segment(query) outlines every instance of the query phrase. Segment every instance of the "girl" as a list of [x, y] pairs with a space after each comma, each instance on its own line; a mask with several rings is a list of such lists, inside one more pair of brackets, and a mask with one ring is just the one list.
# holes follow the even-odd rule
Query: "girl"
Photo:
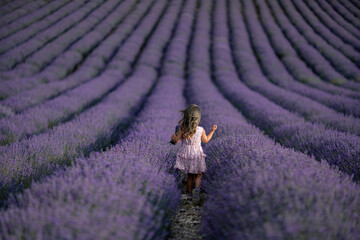
[[[187, 189], [188, 199], [192, 199], [194, 204], [198, 204], [200, 200], [200, 185], [202, 173], [206, 171], [205, 158], [206, 157], [201, 146], [201, 141], [205, 143], [209, 142], [218, 126], [214, 124], [211, 131], [208, 136], [202, 127], [198, 126], [201, 116], [200, 108], [196, 104], [191, 104], [186, 109], [179, 111], [183, 113], [183, 118], [178, 122], [180, 126], [178, 132], [171, 136], [172, 141], [176, 143], [182, 141], [181, 145], [176, 156], [177, 156], [176, 162], [174, 168], [177, 168], [183, 172], [188, 174], [187, 179]], [[196, 188], [194, 190], [193, 188], [194, 179]]]

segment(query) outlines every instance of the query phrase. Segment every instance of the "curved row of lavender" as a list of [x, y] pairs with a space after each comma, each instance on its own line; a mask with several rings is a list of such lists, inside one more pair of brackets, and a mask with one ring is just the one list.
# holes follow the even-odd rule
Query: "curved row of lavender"
[[[53, 98], [90, 80], [97, 77], [103, 73], [105, 69], [118, 68], [121, 66], [127, 68], [124, 63], [120, 64], [118, 63], [124, 57], [117, 54], [125, 41], [130, 35], [131, 31], [138, 25], [141, 20], [142, 14], [147, 9], [144, 4], [137, 6], [134, 13], [131, 12], [123, 17], [123, 10], [125, 6], [121, 5], [120, 11], [115, 11], [112, 16], [108, 16], [106, 21], [113, 24], [117, 23], [106, 36], [105, 39], [99, 42], [94, 42], [90, 34], [89, 38], [85, 38], [85, 41], [81, 41], [83, 45], [76, 44], [83, 49], [83, 53], [86, 57], [77, 60], [81, 61], [76, 63], [76, 71], [71, 71], [66, 77], [61, 79], [61, 81], [53, 81], [44, 85], [38, 78], [32, 78], [36, 81], [32, 82], [28, 78], [25, 83], [31, 83], [31, 88], [20, 92], [0, 102], [2, 106], [7, 108], [9, 112], [18, 113], [22, 112], [28, 108], [36, 105], [45, 101], [46, 99]], [[85, 43], [91, 43], [92, 48], [88, 47], [84, 52], [84, 48], [87, 44]], [[93, 34], [97, 35], [99, 34], [94, 28]], [[117, 19], [121, 19], [121, 23], [118, 23]], [[68, 53], [71, 54], [71, 49]], [[51, 67], [56, 69], [56, 66]], [[20, 85], [14, 85], [15, 87]]]
[[[208, 171], [202, 185], [209, 194], [209, 198], [205, 204], [203, 215], [203, 226], [202, 231], [206, 239], [324, 239], [339, 238], [350, 239], [358, 237], [360, 224], [359, 217], [360, 189], [348, 176], [335, 169], [330, 168], [326, 162], [319, 162], [308, 156], [280, 146], [268, 138], [263, 136], [259, 130], [248, 124], [246, 120], [221, 94], [212, 82], [208, 66], [210, 57], [209, 50], [211, 42], [207, 39], [212, 39], [212, 68], [215, 79], [228, 78], [237, 78], [236, 72], [232, 69], [231, 50], [224, 34], [227, 30], [226, 21], [226, 7], [223, 1], [215, 1], [214, 12], [211, 13], [212, 5], [207, 1], [203, 1], [198, 14], [202, 16], [197, 24], [198, 39], [194, 39], [193, 54], [190, 63], [202, 58], [204, 65], [190, 65], [190, 74], [188, 79], [187, 94], [191, 101], [202, 107], [202, 121], [209, 123], [221, 123], [215, 138], [206, 147]], [[232, 0], [228, 8], [235, 13], [239, 14], [239, 6]], [[210, 36], [210, 12], [213, 17], [212, 22], [213, 29]]]
[[[283, 46], [279, 50], [279, 56], [276, 52], [270, 42], [277, 39], [271, 39], [273, 35], [267, 36], [258, 19], [255, 14], [255, 6], [249, 4], [245, 5], [244, 14], [246, 17], [246, 24], [248, 33], [251, 41], [250, 43], [255, 55], [259, 62], [262, 70], [268, 79], [272, 82], [283, 88], [307, 97], [345, 114], [352, 115], [359, 117], [360, 111], [360, 107], [357, 100], [348, 97], [331, 94], [300, 83], [295, 80], [296, 74], [293, 76], [290, 74], [292, 69], [296, 69], [300, 74], [308, 70], [303, 62], [298, 59], [297, 55], [292, 52], [291, 54], [286, 53], [287, 49], [284, 48], [291, 48], [287, 42], [284, 43], [284, 38], [276, 44], [279, 46]], [[269, 16], [265, 16], [263, 21], [267, 23], [267, 30], [271, 31], [275, 27]], [[280, 60], [290, 64], [296, 61], [299, 66], [291, 66], [288, 71], [285, 64], [284, 66]], [[336, 114], [340, 120], [343, 116]], [[321, 108], [317, 103], [314, 107]], [[280, 35], [276, 35], [276, 37], [279, 41]], [[263, 7], [260, 11], [264, 10]], [[314, 74], [311, 71], [310, 74]], [[328, 109], [324, 111], [330, 111]]]
[[354, 0], [349, 0], [351, 1], [341, 1], [341, 4], [350, 12], [356, 17], [359, 17], [360, 15], [360, 11], [359, 6], [360, 8], [360, 3], [356, 1], [354, 3]]
[[355, 36], [358, 38], [360, 37], [359, 25], [358, 21], [353, 22], [349, 22], [347, 19], [343, 19], [349, 17], [349, 15], [348, 14], [342, 15], [339, 14], [338, 9], [335, 8], [328, 3], [328, 1], [323, 0], [319, 0], [319, 5], [325, 10], [328, 15], [332, 18], [340, 25], [345, 29], [350, 32]]
[[[15, 142], [9, 145], [0, 147], [0, 169], [1, 173], [0, 186], [2, 202], [7, 198], [8, 194], [27, 188], [33, 180], [52, 173], [61, 165], [69, 164], [74, 158], [102, 148], [110, 144], [114, 135], [125, 128], [134, 115], [140, 108], [142, 103], [156, 81], [156, 70], [145, 64], [147, 58], [151, 57], [153, 49], [166, 43], [166, 39], [162, 39], [160, 35], [151, 35], [151, 30], [155, 28], [155, 25], [160, 23], [160, 15], [165, 13], [165, 0], [155, 5], [143, 21], [140, 30], [135, 32], [134, 39], [127, 51], [129, 57], [133, 54], [137, 61], [130, 76], [125, 77], [121, 68], [113, 69], [102, 76], [97, 85], [92, 85], [90, 89], [85, 88], [83, 92], [77, 92], [77, 98], [70, 99], [70, 105], [75, 101], [86, 97], [90, 93], [102, 88], [101, 80], [109, 79], [113, 81], [125, 80], [122, 84], [118, 85], [101, 101], [72, 119], [41, 134]], [[155, 38], [155, 44], [148, 40], [149, 34]], [[147, 47], [147, 51], [139, 52], [144, 43]]]
[[47, 4], [47, 1], [38, 0], [36, 1], [32, 1], [24, 4], [24, 2], [22, 1], [18, 1], [11, 3], [7, 4], [1, 8], [5, 10], [1, 12], [0, 25], [0, 26], [9, 24], [10, 23], [25, 15], [26, 15], [39, 8]]
[[291, 1], [285, 1], [279, 0], [281, 6], [291, 22], [308, 42], [309, 44], [313, 45], [336, 70], [348, 79], [351, 79], [355, 81], [360, 82], [360, 71], [357, 67], [360, 65], [359, 58], [359, 54], [356, 55], [356, 59], [349, 59], [340, 51], [336, 49], [315, 33], [312, 29], [303, 18], [299, 12], [295, 8]]
[[[39, 21], [40, 19], [44, 19], [46, 16], [49, 20], [52, 18], [48, 17], [53, 14], [60, 9], [64, 10], [69, 7], [71, 10], [71, 5], [67, 5], [68, 1], [63, 1], [59, 2], [54, 2], [47, 4], [42, 7], [35, 10], [31, 11], [31, 13], [20, 18], [13, 22], [6, 25], [7, 26], [0, 27], [0, 40], [6, 37], [7, 43], [9, 40], [8, 36], [15, 32], [21, 32], [18, 30], [23, 29], [32, 24], [37, 22], [42, 22], [46, 25], [51, 23], [51, 21], [47, 22], [48, 21]], [[17, 46], [19, 39], [15, 38], [12, 35], [13, 44]], [[1, 43], [0, 54], [4, 48], [6, 49], [8, 48]], [[26, 29], [29, 34], [29, 30], [37, 32], [34, 28], [30, 29]], [[40, 25], [33, 24], [39, 27]]]
[[[41, 20], [33, 20], [25, 18], [27, 23], [32, 23], [22, 29], [17, 29], [16, 32], [8, 33], [8, 27], [1, 28], [2, 32], [1, 35], [7, 35], [6, 38], [0, 40], [1, 45], [0, 48], [0, 52], [1, 54], [20, 44], [34, 36], [44, 30], [55, 25], [59, 21], [65, 17], [69, 16], [74, 10], [78, 8], [85, 3], [85, 1], [80, 1], [72, 2], [56, 9], [56, 11], [52, 12], [51, 15], [47, 16]], [[44, 10], [42, 8], [41, 10], [33, 12], [32, 15], [36, 16], [42, 14], [43, 14]], [[12, 24], [16, 25], [17, 21]]]
[[354, 5], [351, 1], [341, 1], [340, 3], [337, 1], [331, 0], [327, 1], [332, 5], [335, 10], [338, 11], [339, 15], [342, 15], [343, 18], [354, 25], [359, 28], [360, 26], [357, 19], [358, 18], [360, 17], [360, 9]]
[[[304, 19], [309, 25], [309, 27], [304, 27], [310, 31], [310, 29], [320, 36], [322, 39], [331, 45], [359, 66], [360, 64], [360, 58], [359, 54], [355, 51], [360, 49], [352, 46], [353, 45], [348, 44], [335, 34], [323, 24], [320, 20], [303, 1], [292, 1], [292, 3], [298, 12]], [[312, 37], [317, 36], [312, 33], [311, 35]]]
[[358, 50], [360, 49], [360, 40], [349, 31], [345, 28], [337, 23], [332, 17], [327, 14], [325, 10], [319, 3], [320, 2], [313, 1], [303, 0], [314, 13], [322, 23], [334, 33], [340, 37], [344, 41], [352, 45]]
[[[161, 76], [139, 115], [135, 119], [126, 135], [118, 144], [107, 151], [93, 154], [88, 158], [79, 158], [75, 160], [73, 165], [63, 171], [58, 170], [55, 176], [48, 178], [41, 183], [34, 183], [31, 188], [6, 210], [2, 212], [4, 217], [1, 225], [0, 232], [9, 239], [25, 236], [31, 232], [33, 236], [47, 238], [81, 238], [150, 239], [164, 239], [167, 235], [167, 231], [173, 211], [180, 198], [175, 176], [169, 174], [175, 159], [174, 153], [169, 147], [168, 141], [174, 126], [180, 115], [173, 110], [185, 107], [185, 100], [183, 94], [185, 82], [181, 77], [184, 71], [183, 67], [174, 72], [174, 64], [183, 65], [186, 57], [186, 50], [191, 31], [192, 17], [195, 11], [195, 1], [184, 1], [184, 6], [173, 37], [166, 50], [165, 58], [161, 65]], [[153, 34], [167, 38], [165, 32], [169, 31], [169, 19], [165, 16], [161, 27]], [[179, 10], [180, 1], [172, 1], [168, 11], [168, 17], [176, 17], [175, 9]], [[77, 224], [72, 224], [74, 215], [77, 219]], [[61, 216], [61, 219], [48, 218], [51, 216]], [[71, 211], [73, 215], [62, 214], [67, 211]], [[34, 216], [33, 211], [39, 213]], [[162, 111], [158, 112], [159, 106]], [[154, 39], [153, 44], [157, 45]], [[43, 231], [50, 228], [50, 231]]]
[[[232, 78], [220, 79], [217, 82], [221, 90], [234, 105], [238, 107], [247, 118], [255, 125], [262, 129], [269, 135], [285, 146], [293, 148], [314, 156], [318, 159], [323, 159], [327, 161], [332, 165], [339, 166], [340, 170], [353, 175], [356, 180], [360, 177], [360, 163], [358, 160], [360, 157], [360, 137], [355, 135], [336, 131], [331, 129], [326, 129], [323, 124], [311, 123], [302, 118], [297, 114], [286, 110], [273, 102], [275, 98], [273, 96], [270, 101], [262, 95], [249, 89], [246, 84], [257, 91], [261, 89], [262, 84], [256, 84], [260, 81], [263, 85], [267, 80], [261, 71], [249, 45], [246, 29], [242, 17], [242, 8], [240, 5], [235, 8], [238, 12], [231, 11], [229, 15], [229, 25], [232, 30], [229, 38], [232, 44], [232, 53], [237, 70], [240, 77], [241, 81]], [[261, 93], [270, 98], [271, 88], [267, 89], [263, 89]], [[256, 101], [250, 101], [250, 99], [256, 99]]]
[[[1, 71], [8, 71], [1, 74], [1, 79], [12, 79], [21, 76], [21, 77], [30, 76], [38, 71], [40, 67], [31, 63], [31, 59], [35, 64], [43, 64], [49, 57], [53, 57], [54, 54], [50, 50], [49, 55], [40, 55], [40, 53], [44, 53], [45, 49], [51, 49], [55, 52], [60, 52], [57, 50], [64, 49], [72, 42], [79, 38], [85, 33], [87, 32], [106, 15], [106, 13], [113, 9], [108, 6], [109, 4], [114, 6], [115, 2], [108, 2], [108, 4], [102, 4], [105, 0], [100, 0], [98, 1], [91, 1], [74, 11], [68, 16], [44, 31], [41, 31], [29, 40], [17, 46], [2, 54], [0, 59], [1, 65]], [[98, 18], [96, 15], [98, 8], [105, 12], [100, 13]]]
[[[326, 160], [358, 179], [359, 173], [359, 136], [328, 130], [324, 126], [347, 132], [359, 133], [358, 114], [359, 84], [345, 77], [346, 65], [330, 69], [313, 67], [302, 54], [316, 54], [318, 63], [332, 67], [337, 60], [330, 54], [328, 58], [311, 45], [309, 39], [320, 39], [313, 34], [300, 40], [305, 46], [297, 47], [296, 34], [302, 37], [297, 28], [311, 30], [305, 21], [293, 26], [291, 15], [287, 18], [282, 5], [274, 1], [257, 1], [254, 8], [252, 1], [231, 1], [231, 14], [226, 13], [224, 2], [215, 1], [214, 10], [210, 1], [200, 1], [200, 9], [194, 1], [184, 1], [184, 10], [176, 28], [176, 36], [170, 41], [170, 34], [181, 2], [149, 1], [99, 1], [70, 5], [73, 10], [59, 8], [59, 13], [47, 25], [39, 24], [49, 19], [23, 14], [30, 19], [39, 18], [23, 30], [33, 29], [32, 34], [19, 29], [8, 38], [10, 51], [19, 61], [1, 73], [0, 94], [4, 100], [0, 102], [0, 115], [5, 111], [4, 118], [0, 121], [1, 139], [5, 145], [0, 147], [0, 160], [1, 205], [10, 208], [1, 211], [0, 235], [12, 239], [24, 237], [44, 238], [111, 238], [138, 239], [165, 238], [171, 216], [180, 196], [176, 186], [179, 176], [171, 168], [176, 157], [167, 143], [179, 116], [173, 114], [185, 106], [184, 91], [184, 70], [189, 74], [185, 94], [189, 103], [197, 103], [202, 109], [202, 125], [206, 128], [215, 123], [220, 127], [210, 145], [206, 147], [208, 171], [202, 184], [210, 196], [205, 212], [204, 233], [210, 238], [335, 238], [355, 238], [359, 227], [359, 188], [348, 175], [329, 166]], [[249, 123], [248, 120], [285, 146], [296, 148], [317, 158], [321, 163], [306, 155], [280, 146]], [[322, 69], [328, 75], [339, 70], [342, 86], [335, 86], [321, 74]], [[356, 49], [356, 41], [343, 39], [343, 43], [325, 42], [333, 53], [337, 47], [346, 45]], [[197, 13], [196, 27], [190, 45], [191, 22], [195, 8]], [[357, 55], [349, 52], [339, 59], [346, 64], [346, 57], [356, 59]], [[8, 25], [17, 26], [26, 21], [19, 18]], [[277, 13], [284, 21], [282, 27], [277, 26]], [[17, 36], [24, 36], [18, 43], [9, 43]], [[226, 21], [233, 30], [229, 36]], [[217, 89], [209, 77], [213, 74]], [[235, 109], [242, 110], [248, 121]], [[24, 194], [12, 195], [27, 188]], [[266, 37], [258, 21], [265, 27]], [[282, 55], [292, 54], [289, 58], [278, 57]], [[189, 55], [185, 65], [186, 47]], [[112, 149], [106, 148], [120, 140]], [[160, 61], [166, 49], [165, 61]], [[280, 30], [280, 35], [270, 36]], [[251, 91], [246, 85], [261, 94]], [[52, 8], [44, 4], [43, 9]], [[211, 58], [209, 53], [211, 40]]]
[[[147, 31], [141, 28], [138, 28], [132, 32], [132, 36], [124, 42], [124, 45], [120, 46], [119, 42], [111, 41], [114, 42], [106, 47], [112, 47], [113, 53], [112, 58], [102, 70], [100, 74], [95, 77], [87, 76], [87, 78], [75, 78], [79, 81], [75, 81], [71, 78], [59, 82], [63, 88], [58, 88], [60, 84], [47, 84], [42, 86], [46, 87], [46, 97], [59, 95], [43, 103], [27, 109], [23, 112], [7, 118], [0, 119], [0, 144], [4, 145], [11, 142], [19, 140], [25, 136], [29, 136], [45, 130], [49, 127], [52, 127], [68, 119], [78, 112], [82, 111], [96, 102], [99, 101], [109, 92], [124, 81], [124, 78], [104, 78], [104, 76], [113, 74], [111, 67], [115, 61], [124, 60], [123, 54], [129, 46], [133, 39], [141, 37], [145, 38]], [[134, 26], [149, 8], [151, 2], [147, 1], [137, 7], [136, 11], [132, 12], [133, 19], [128, 15], [129, 21], [123, 22], [128, 25], [119, 25], [117, 29], [121, 29], [125, 26]], [[123, 76], [127, 76], [130, 72], [130, 67], [134, 62], [137, 52], [136, 51], [127, 55], [128, 60], [121, 63], [117, 62], [117, 71], [122, 70]], [[1, 103], [9, 103], [7, 107], [17, 103], [27, 103], [24, 98], [17, 99], [15, 97], [9, 98]], [[35, 88], [35, 94], [36, 98], [32, 98], [33, 100], [44, 100], [43, 94], [39, 93], [39, 89]], [[110, 35], [114, 37], [125, 37], [123, 29], [120, 31]], [[76, 87], [65, 92], [66, 87], [74, 87], [74, 83], [81, 84]], [[109, 15], [109, 21], [117, 22], [118, 19]], [[119, 5], [120, 9], [125, 11], [128, 10], [127, 6]], [[91, 65], [89, 64], [83, 64], [83, 71]], [[116, 11], [120, 15], [117, 17], [122, 17], [123, 11]], [[79, 94], [83, 96], [86, 92], [86, 96], [79, 98]], [[85, 83], [78, 83], [87, 80]], [[19, 96], [26, 96], [24, 93]], [[40, 87], [40, 91], [45, 89]], [[57, 91], [52, 92], [52, 88]], [[97, 89], [93, 92], [91, 89]], [[136, 48], [132, 47], [133, 51]], [[115, 48], [117, 53], [115, 54]], [[133, 2], [128, 3], [133, 4]]]
[[[233, 38], [233, 43], [234, 51], [238, 51], [241, 49], [247, 49], [247, 55], [239, 53], [235, 56], [239, 63], [240, 73], [245, 70], [250, 77], [242, 77], [245, 84], [250, 88], [261, 94], [277, 104], [290, 111], [298, 113], [309, 121], [321, 123], [330, 128], [336, 129], [340, 131], [349, 132], [360, 136], [360, 122], [357, 118], [340, 114], [333, 110], [315, 101], [279, 87], [269, 82], [263, 74], [260, 66], [258, 66], [256, 57], [263, 54], [272, 52], [270, 47], [266, 48], [266, 43], [263, 38], [261, 39], [254, 36], [260, 31], [260, 27], [256, 22], [255, 11], [253, 5], [245, 4], [244, 11], [244, 15], [247, 27], [241, 22], [236, 25], [237, 31], [233, 32], [240, 37]], [[274, 54], [268, 54], [261, 59], [262, 66], [272, 72], [273, 76], [282, 81], [286, 80], [284, 77], [287, 71], [282, 72], [275, 68], [276, 59]], [[354, 101], [348, 108], [355, 109], [358, 103]], [[252, 38], [247, 37], [249, 32]], [[289, 85], [296, 83], [294, 80]], [[253, 42], [253, 50], [250, 42]], [[278, 68], [282, 66], [280, 62]], [[297, 87], [302, 88], [301, 84]]]
[[[22, 11], [21, 8], [26, 6], [23, 1], [19, 0], [5, 0], [0, 3], [1, 5], [0, 12], [1, 16], [5, 15], [11, 12], [13, 12], [18, 9], [20, 9], [20, 11]], [[26, 10], [24, 13], [26, 14]]]
[[349, 88], [349, 89], [358, 90], [360, 89], [360, 83], [351, 81], [339, 72], [338, 69], [334, 68], [330, 63], [316, 48], [309, 44], [305, 37], [300, 34], [294, 25], [290, 21], [277, 1], [267, 1], [267, 5], [268, 4], [278, 24], [299, 55], [313, 70], [316, 73], [323, 79], [333, 84], [338, 85]]
[[301, 58], [293, 48], [291, 44], [286, 37], [279, 26], [277, 24], [269, 9], [266, 5], [264, 1], [256, 2], [257, 10], [259, 13], [259, 18], [270, 42], [272, 48], [283, 64], [284, 66], [295, 79], [300, 82], [308, 85], [314, 88], [325, 91], [331, 94], [332, 98], [336, 101], [337, 95], [343, 95], [347, 97], [355, 98], [359, 99], [359, 93], [333, 85], [325, 81], [321, 81], [321, 78], [312, 71], [311, 66], [307, 66], [305, 61], [304, 63]]
[[[64, 81], [64, 77], [69, 78], [73, 78], [72, 82], [73, 84], [68, 83], [69, 87], [74, 87], [74, 82], [80, 83], [96, 76], [101, 68], [103, 67], [103, 62], [107, 60], [102, 52], [97, 50], [104, 49], [103, 42], [107, 41], [109, 45], [107, 50], [119, 40], [118, 31], [114, 36], [113, 31], [117, 28], [119, 23], [122, 19], [127, 17], [127, 13], [134, 3], [134, 1], [126, 1], [120, 5], [109, 15], [91, 31], [86, 34], [73, 44], [64, 52], [59, 55], [54, 59], [40, 72], [29, 78], [19, 78], [6, 81], [0, 84], [2, 88], [3, 98], [11, 96], [10, 99], [0, 103], [4, 105], [10, 105], [10, 107], [17, 107], [17, 111], [24, 108], [22, 105], [18, 106], [20, 104], [18, 98], [23, 95], [29, 94], [28, 91], [36, 91], [36, 88], [42, 88], [42, 85], [49, 82], [54, 83], [52, 87], [59, 88], [59, 85], [63, 86], [63, 83], [57, 83], [61, 80]], [[126, 32], [126, 29], [121, 29], [122, 33]], [[95, 57], [100, 54], [102, 58]], [[28, 90], [24, 94], [24, 90]], [[33, 104], [33, 100], [29, 103]], [[117, 39], [114, 38], [118, 35]]]

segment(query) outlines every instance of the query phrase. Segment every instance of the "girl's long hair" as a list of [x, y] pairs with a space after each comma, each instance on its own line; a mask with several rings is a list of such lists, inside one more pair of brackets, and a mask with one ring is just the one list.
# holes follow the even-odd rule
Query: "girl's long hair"
[[186, 139], [190, 138], [196, 131], [196, 128], [200, 122], [201, 116], [200, 108], [196, 105], [192, 104], [179, 112], [183, 112], [183, 117], [178, 123], [182, 132], [182, 137]]

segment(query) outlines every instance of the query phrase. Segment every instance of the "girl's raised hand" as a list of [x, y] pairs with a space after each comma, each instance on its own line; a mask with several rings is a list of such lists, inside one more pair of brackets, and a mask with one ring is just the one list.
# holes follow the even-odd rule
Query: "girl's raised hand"
[[217, 128], [217, 125], [213, 125], [212, 129], [214, 132]]

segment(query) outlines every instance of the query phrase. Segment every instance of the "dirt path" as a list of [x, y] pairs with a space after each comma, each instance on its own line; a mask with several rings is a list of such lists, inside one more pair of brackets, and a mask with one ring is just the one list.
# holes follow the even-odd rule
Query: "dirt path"
[[202, 219], [202, 213], [204, 202], [206, 201], [207, 195], [203, 190], [200, 194], [200, 202], [199, 206], [195, 206], [191, 201], [187, 200], [186, 191], [186, 176], [184, 176], [181, 185], [182, 196], [175, 214], [174, 215], [170, 228], [170, 235], [168, 240], [198, 240], [203, 239], [200, 233], [200, 226]]

